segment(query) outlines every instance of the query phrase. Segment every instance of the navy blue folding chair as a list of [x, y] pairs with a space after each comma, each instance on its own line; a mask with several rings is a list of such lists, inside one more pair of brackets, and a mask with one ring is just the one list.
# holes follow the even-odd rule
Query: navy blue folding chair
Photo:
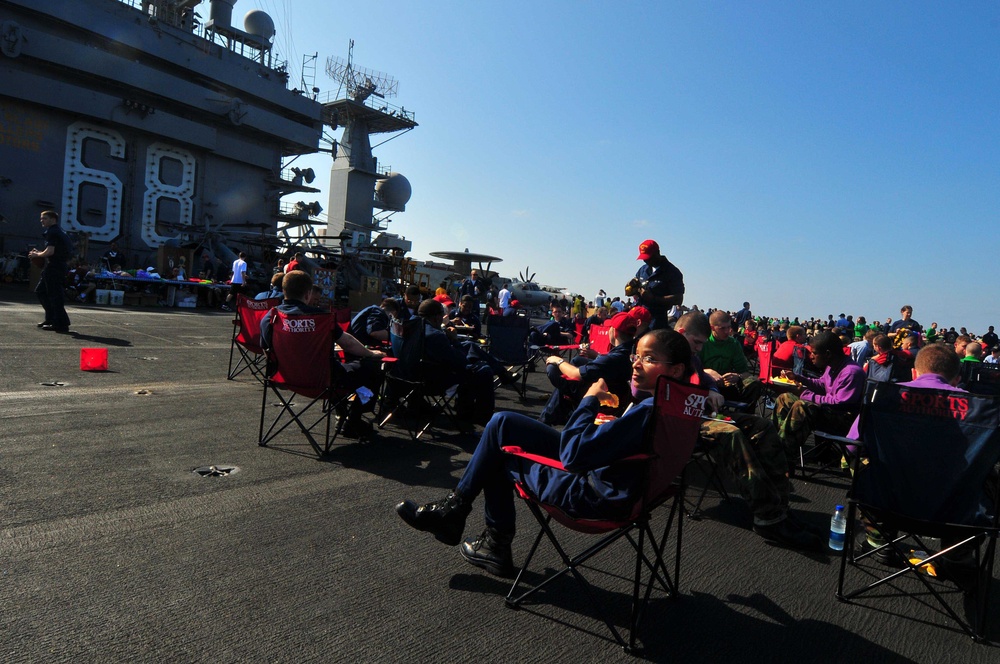
[[510, 366], [514, 372], [520, 372], [521, 378], [519, 382], [511, 383], [522, 399], [525, 395], [526, 391], [527, 370], [534, 365], [537, 355], [537, 351], [531, 349], [527, 343], [531, 328], [530, 317], [510, 314], [510, 316], [489, 316], [487, 320], [487, 327], [490, 350], [491, 354], [504, 364]]
[[[984, 640], [998, 529], [995, 467], [1000, 458], [1000, 399], [949, 390], [922, 389], [884, 382], [869, 384], [860, 422], [861, 439], [849, 499], [848, 525], [836, 596], [844, 602], [865, 595], [891, 600], [923, 590], [935, 599], [938, 606], [976, 640]], [[846, 569], [862, 567], [878, 551], [893, 553], [906, 566], [886, 576], [870, 582], [872, 569], [864, 568], [866, 584], [850, 591], [845, 590]], [[948, 588], [927, 573], [932, 567], [953, 578], [972, 599], [971, 619], [962, 618], [943, 592]], [[859, 515], [887, 541], [883, 545], [861, 554], [852, 547]], [[933, 552], [925, 538], [941, 538], [941, 549], [921, 561], [911, 557], [911, 551]], [[905, 585], [903, 577], [916, 577], [921, 583]], [[970, 565], [961, 568], [954, 563], [964, 556]], [[878, 588], [886, 591], [880, 594], [871, 592]]]
[[454, 402], [457, 396], [458, 385], [441, 385], [437, 377], [441, 374], [424, 357], [425, 322], [423, 318], [415, 316], [404, 322], [393, 319], [390, 323], [390, 341], [396, 361], [391, 366], [386, 376], [384, 405], [379, 428], [384, 428], [391, 420], [402, 421], [413, 440], [417, 440], [431, 428], [438, 416], [443, 415], [455, 422]]

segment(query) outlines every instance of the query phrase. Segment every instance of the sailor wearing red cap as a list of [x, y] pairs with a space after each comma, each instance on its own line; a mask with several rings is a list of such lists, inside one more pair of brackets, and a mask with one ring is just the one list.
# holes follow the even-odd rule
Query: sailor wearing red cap
[[637, 272], [634, 282], [638, 282], [633, 292], [638, 302], [648, 308], [652, 314], [652, 320], [648, 329], [668, 328], [668, 313], [671, 307], [682, 304], [685, 288], [681, 271], [661, 254], [658, 243], [651, 238], [640, 243], [638, 259], [645, 263]]

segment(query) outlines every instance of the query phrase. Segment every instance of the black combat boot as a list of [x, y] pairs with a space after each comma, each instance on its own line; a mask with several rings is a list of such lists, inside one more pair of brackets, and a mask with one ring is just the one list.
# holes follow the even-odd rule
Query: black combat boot
[[511, 546], [513, 534], [502, 533], [488, 526], [477, 539], [467, 539], [461, 546], [461, 553], [467, 562], [500, 577], [512, 577], [516, 570], [513, 564]]
[[438, 540], [447, 545], [454, 546], [461, 542], [466, 520], [471, 510], [471, 505], [465, 501], [457, 494], [452, 492], [445, 499], [419, 506], [414, 502], [407, 499], [396, 505], [396, 512], [406, 523], [415, 529], [432, 533]]

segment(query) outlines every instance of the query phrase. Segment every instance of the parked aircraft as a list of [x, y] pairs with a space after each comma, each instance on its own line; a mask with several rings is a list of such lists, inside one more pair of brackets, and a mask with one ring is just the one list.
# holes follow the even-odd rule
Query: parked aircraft
[[534, 281], [535, 273], [528, 274], [529, 270], [527, 268], [524, 272], [519, 274], [519, 281], [511, 282], [510, 289], [512, 294], [512, 298], [518, 301], [520, 305], [527, 308], [544, 307], [548, 305], [551, 297], [553, 297], [553, 292], [546, 290]]

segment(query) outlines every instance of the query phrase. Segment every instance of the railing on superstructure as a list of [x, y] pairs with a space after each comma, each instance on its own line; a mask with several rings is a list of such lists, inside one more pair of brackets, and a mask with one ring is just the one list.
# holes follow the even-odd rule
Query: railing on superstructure
[[133, 8], [147, 16], [149, 20], [168, 25], [183, 30], [212, 43], [218, 43], [234, 53], [259, 63], [287, 76], [288, 66], [287, 60], [279, 60], [272, 53], [270, 47], [262, 47], [265, 41], [252, 35], [241, 36], [243, 31], [228, 31], [224, 33], [217, 29], [206, 28], [195, 12], [195, 7], [201, 4], [202, 0], [117, 0], [123, 4]]
[[362, 104], [372, 110], [413, 123], [415, 123], [415, 113], [402, 106], [397, 106], [387, 102], [383, 99], [373, 96], [367, 98], [360, 102], [342, 90], [339, 94], [332, 90], [318, 96], [317, 100], [321, 103], [326, 104], [337, 101], [347, 100], [356, 103]]

